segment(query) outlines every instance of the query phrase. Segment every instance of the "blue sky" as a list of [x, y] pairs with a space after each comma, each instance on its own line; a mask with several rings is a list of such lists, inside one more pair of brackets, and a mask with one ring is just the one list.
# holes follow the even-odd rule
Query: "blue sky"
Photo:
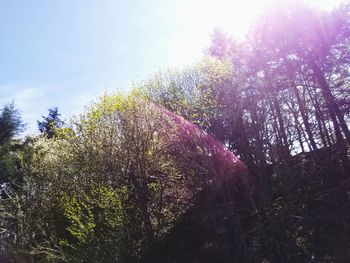
[[80, 112], [91, 100], [95, 99], [105, 91], [128, 90], [132, 82], [136, 82], [145, 79], [153, 73], [168, 67], [189, 65], [200, 59], [210, 42], [210, 35], [215, 27], [220, 27], [238, 36], [244, 33], [248, 24], [259, 11], [264, 0], [229, 1], [225, 0], [208, 1], [198, 0], [134, 0], [130, 1], [108, 0], [0, 0], [0, 106], [13, 100], [22, 113], [22, 117], [27, 124], [27, 134], [35, 132], [37, 119], [42, 115], [46, 115], [48, 108], [58, 106], [65, 120]]
[[[58, 106], [65, 118], [80, 111], [86, 103], [102, 94], [106, 90], [111, 91], [128, 89], [131, 82], [147, 78], [152, 73], [168, 66], [186, 64], [200, 57], [206, 44], [206, 40], [194, 50], [186, 50], [186, 42], [193, 41], [192, 36], [185, 29], [186, 25], [178, 17], [181, 10], [172, 13], [172, 4], [164, 1], [153, 1], [81, 0], [1, 0], [0, 5], [0, 34], [1, 38], [0, 55], [0, 106], [13, 100], [21, 110], [24, 121], [28, 123], [28, 133], [36, 129], [36, 120], [46, 113], [49, 107]], [[207, 34], [200, 37], [208, 38]]]

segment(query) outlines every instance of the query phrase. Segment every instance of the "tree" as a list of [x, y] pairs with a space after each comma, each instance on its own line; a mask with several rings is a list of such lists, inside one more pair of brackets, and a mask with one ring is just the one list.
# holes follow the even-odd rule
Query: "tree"
[[[19, 188], [6, 187], [7, 199], [0, 199], [0, 251], [21, 251], [38, 257], [32, 261], [46, 260], [76, 262], [218, 262], [348, 262], [350, 200], [349, 191], [349, 165], [345, 151], [348, 138], [349, 108], [350, 59], [349, 15], [344, 7], [323, 16], [295, 1], [295, 5], [277, 8], [278, 13], [268, 13], [255, 28], [256, 34], [243, 41], [235, 41], [229, 36], [216, 30], [209, 52], [211, 56], [196, 66], [180, 71], [168, 71], [140, 84], [128, 95], [105, 95], [71, 123], [70, 128], [57, 130], [58, 109], [52, 109], [42, 122], [42, 132], [47, 134], [33, 139], [20, 151], [14, 152], [20, 162], [19, 166], [24, 179]], [[245, 166], [232, 154], [236, 152], [249, 168], [250, 176], [245, 176]], [[13, 133], [4, 133], [7, 141], [14, 143]]]
[[57, 129], [59, 129], [63, 126], [63, 122], [60, 118], [61, 114], [59, 114], [57, 106], [49, 109], [49, 113], [47, 117], [43, 116], [42, 115], [43, 120], [41, 121], [37, 121], [39, 130], [41, 133], [45, 135], [50, 139], [56, 136]]
[[[324, 102], [324, 108], [327, 112], [331, 120], [338, 146], [345, 146], [344, 140], [350, 143], [350, 134], [346, 117], [340, 106], [342, 99], [336, 91], [339, 86], [346, 86], [348, 76], [344, 76], [344, 72], [340, 68], [348, 68], [350, 63], [349, 58], [349, 48], [350, 33], [348, 24], [350, 20], [349, 13], [350, 5], [343, 5], [331, 12], [323, 12], [313, 9], [302, 1], [287, 1], [287, 3], [277, 4], [275, 8], [261, 17], [254, 29], [254, 42], [258, 44], [257, 49], [260, 54], [265, 54], [266, 63], [265, 68], [269, 64], [274, 66], [275, 70], [280, 73], [285, 74], [290, 84], [285, 87], [293, 86], [297, 83], [302, 83], [306, 80], [314, 85], [308, 85], [308, 89], [316, 89]], [[311, 129], [304, 111], [302, 115], [312, 148], [317, 148], [316, 144], [311, 135]], [[299, 79], [301, 74], [304, 80]]]
[[21, 119], [18, 108], [16, 110], [14, 103], [6, 104], [1, 110], [0, 115], [0, 184], [9, 181], [10, 179], [14, 180], [18, 175], [18, 161], [15, 156], [16, 151], [20, 145], [18, 140], [14, 140], [14, 137], [20, 133], [24, 129], [24, 125]]
[[6, 142], [7, 142], [15, 136], [19, 134], [24, 129], [24, 125], [21, 119], [21, 117], [18, 109], [16, 109], [14, 103], [11, 103], [6, 105], [1, 109], [0, 116], [0, 145], [2, 145]]

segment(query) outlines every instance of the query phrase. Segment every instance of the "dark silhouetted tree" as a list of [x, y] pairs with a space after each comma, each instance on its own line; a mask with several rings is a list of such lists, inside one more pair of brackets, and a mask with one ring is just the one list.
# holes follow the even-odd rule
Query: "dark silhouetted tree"
[[56, 133], [56, 129], [58, 129], [62, 127], [63, 126], [63, 122], [60, 118], [61, 114], [58, 112], [58, 108], [56, 107], [49, 109], [49, 113], [47, 117], [43, 116], [42, 115], [43, 120], [42, 121], [38, 121], [38, 127], [40, 132], [46, 135], [49, 139], [54, 137]]

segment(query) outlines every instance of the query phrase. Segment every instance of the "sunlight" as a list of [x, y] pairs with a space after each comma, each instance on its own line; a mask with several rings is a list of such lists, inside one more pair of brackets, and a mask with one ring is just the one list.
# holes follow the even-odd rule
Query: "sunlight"
[[[193, 0], [186, 3], [189, 11], [192, 15], [192, 22], [197, 25], [201, 22], [201, 25], [207, 28], [218, 28], [233, 35], [237, 38], [243, 38], [248, 30], [251, 24], [264, 10], [266, 8], [277, 1], [286, 1], [284, 0], [243, 0], [245, 1], [237, 0], [217, 0], [215, 1], [209, 0], [203, 1]], [[329, 10], [340, 4], [341, 0], [305, 0], [311, 5], [324, 10]]]
[[210, 0], [203, 1], [197, 0], [186, 2], [187, 11], [191, 18], [191, 27], [194, 26], [200, 30], [212, 32], [213, 28], [218, 28], [233, 35], [238, 38], [243, 38], [253, 20], [258, 16], [271, 0], [247, 0], [243, 1], [231, 0], [218, 0], [214, 1]]
[[233, 34], [236, 38], [243, 38], [248, 30], [250, 25], [254, 20], [272, 0], [252, 0], [238, 1], [222, 0], [218, 0], [216, 6], [218, 6], [220, 10], [217, 10], [217, 18], [215, 27], [219, 28], [226, 32]]
[[310, 4], [313, 6], [318, 7], [323, 10], [330, 10], [337, 6], [342, 2], [345, 2], [341, 0], [309, 0]]
[[[164, 17], [164, 21], [168, 21], [173, 27], [172, 31], [166, 32], [172, 35], [171, 41], [166, 44], [167, 49], [171, 50], [171, 56], [168, 65], [177, 66], [187, 65], [200, 60], [202, 53], [209, 45], [211, 36], [216, 28], [231, 35], [235, 38], [241, 40], [245, 37], [251, 25], [264, 11], [264, 10], [278, 1], [282, 2], [291, 1], [306, 1], [315, 7], [324, 10], [328, 10], [340, 4], [341, 0], [186, 0], [170, 1], [165, 4], [163, 0], [157, 0], [163, 3], [161, 11], [158, 13], [163, 13]], [[181, 34], [181, 39], [178, 38]]]

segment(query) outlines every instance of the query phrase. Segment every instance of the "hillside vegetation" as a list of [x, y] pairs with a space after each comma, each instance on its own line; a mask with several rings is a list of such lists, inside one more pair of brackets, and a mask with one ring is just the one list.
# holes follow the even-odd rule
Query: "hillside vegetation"
[[51, 117], [40, 123], [43, 135], [19, 139], [18, 135], [23, 128], [19, 113], [12, 104], [4, 106], [0, 114], [0, 262], [218, 262], [350, 262], [350, 130], [350, 6], [344, 4], [330, 12], [315, 10], [299, 1], [294, 1], [287, 6], [281, 5], [260, 17], [245, 40], [239, 41], [218, 30], [213, 33], [211, 44], [201, 62], [185, 69], [160, 72], [143, 82], [134, 85], [128, 94], [106, 94], [68, 123], [56, 122]]

